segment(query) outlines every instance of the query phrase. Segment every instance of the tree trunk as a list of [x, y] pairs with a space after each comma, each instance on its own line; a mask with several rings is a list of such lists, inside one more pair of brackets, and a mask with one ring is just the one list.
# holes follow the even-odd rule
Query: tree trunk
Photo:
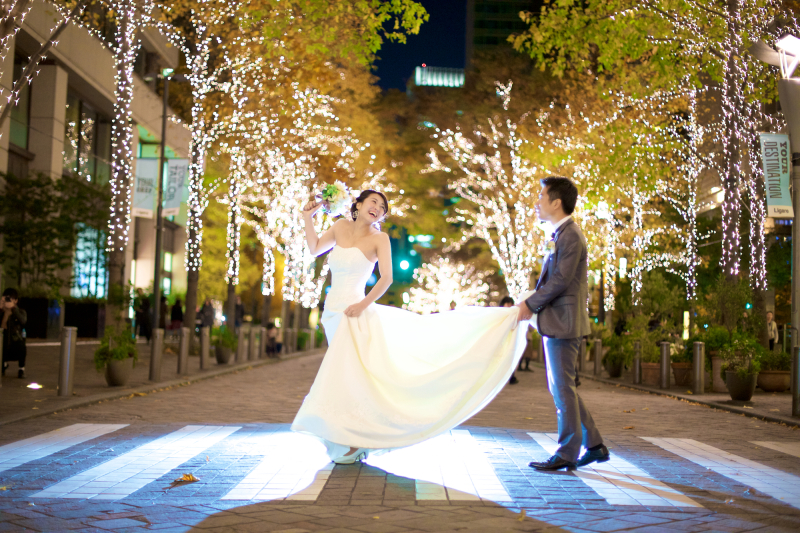
[[196, 325], [197, 309], [197, 291], [199, 276], [199, 271], [190, 269], [187, 273], [187, 289], [185, 303], [185, 309], [183, 326], [189, 328], [192, 333], [190, 336], [190, 351], [191, 349], [191, 345], [194, 341], [194, 333]]
[[[752, 312], [757, 314], [755, 315], [761, 319], [755, 323], [760, 324], [760, 320], [765, 320], [767, 310], [766, 309], [766, 298], [765, 291], [760, 289], [755, 289], [753, 292], [754, 296], [754, 300]], [[768, 331], [765, 323], [757, 329], [756, 336], [760, 344], [767, 349], [769, 348], [769, 342]]]
[[272, 295], [263, 295], [261, 315], [261, 325], [265, 327], [269, 324], [270, 320], [271, 310]]
[[228, 284], [227, 299], [225, 303], [225, 308], [224, 313], [227, 327], [232, 330], [235, 328], [236, 302], [236, 287], [231, 280]]

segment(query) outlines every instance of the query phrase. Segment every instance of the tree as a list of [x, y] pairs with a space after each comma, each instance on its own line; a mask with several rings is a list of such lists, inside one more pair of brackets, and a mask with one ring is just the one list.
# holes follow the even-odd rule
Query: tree
[[414, 278], [417, 283], [409, 289], [409, 301], [402, 306], [405, 309], [422, 314], [428, 314], [434, 312], [443, 312], [449, 310], [451, 302], [455, 302], [457, 306], [482, 306], [486, 304], [489, 294], [490, 285], [487, 281], [492, 274], [492, 271], [481, 271], [474, 266], [454, 261], [447, 257], [437, 256], [430, 263], [425, 263], [414, 272]]

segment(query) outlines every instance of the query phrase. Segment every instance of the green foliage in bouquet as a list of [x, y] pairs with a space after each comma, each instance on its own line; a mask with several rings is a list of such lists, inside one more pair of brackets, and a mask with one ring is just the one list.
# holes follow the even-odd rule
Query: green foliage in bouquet
[[126, 328], [116, 333], [114, 326], [107, 326], [100, 344], [94, 354], [94, 360], [95, 366], [98, 372], [103, 371], [108, 361], [115, 360], [124, 360], [132, 357], [134, 366], [138, 360], [138, 353], [135, 338], [130, 328]]

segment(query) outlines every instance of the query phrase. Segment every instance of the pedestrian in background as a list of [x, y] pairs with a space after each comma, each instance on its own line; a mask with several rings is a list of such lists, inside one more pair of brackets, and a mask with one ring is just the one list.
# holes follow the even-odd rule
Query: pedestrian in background
[[207, 297], [200, 311], [201, 327], [213, 327], [216, 313], [211, 301], [211, 299]]
[[767, 326], [769, 345], [769, 349], [772, 351], [779, 338], [778, 330], [776, 322], [774, 320], [774, 314], [771, 312], [767, 312]]
[[4, 376], [10, 361], [16, 361], [18, 365], [18, 378], [25, 378], [26, 350], [26, 342], [24, 332], [24, 327], [27, 321], [27, 313], [17, 305], [19, 298], [17, 290], [13, 288], [7, 288], [3, 293], [1, 302], [2, 316], [1, 323], [3, 348], [2, 357], [2, 375]]
[[150, 299], [145, 296], [141, 300], [137, 315], [137, 323], [140, 336], [144, 337], [149, 342], [152, 335], [152, 321]]
[[176, 298], [175, 304], [171, 307], [171, 329], [175, 330], [179, 330], [182, 326], [183, 320], [183, 314], [182, 303], [180, 298]]

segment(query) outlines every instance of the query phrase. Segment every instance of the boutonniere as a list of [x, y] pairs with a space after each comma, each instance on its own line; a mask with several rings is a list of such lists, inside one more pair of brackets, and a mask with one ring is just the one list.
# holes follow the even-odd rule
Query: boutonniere
[[547, 253], [552, 255], [555, 251], [555, 242], [556, 241], [552, 240], [546, 243], [545, 248], [546, 253]]

